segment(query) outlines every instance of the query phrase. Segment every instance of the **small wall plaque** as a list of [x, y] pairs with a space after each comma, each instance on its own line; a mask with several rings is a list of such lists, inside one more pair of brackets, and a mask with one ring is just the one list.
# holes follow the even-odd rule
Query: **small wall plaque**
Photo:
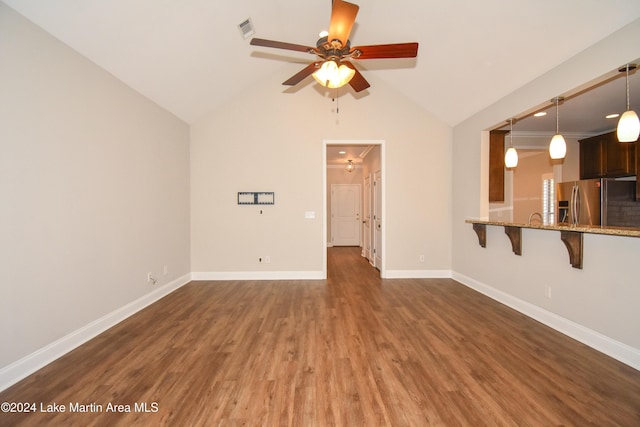
[[238, 192], [238, 205], [274, 205], [275, 202], [274, 197], [274, 192]]

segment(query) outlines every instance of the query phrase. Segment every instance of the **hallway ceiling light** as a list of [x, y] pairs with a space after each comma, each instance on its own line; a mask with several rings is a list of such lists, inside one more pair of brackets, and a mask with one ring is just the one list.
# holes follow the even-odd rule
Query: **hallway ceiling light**
[[618, 70], [621, 72], [626, 72], [626, 110], [622, 115], [619, 120], [617, 128], [617, 136], [619, 142], [635, 142], [638, 138], [640, 134], [640, 121], [637, 114], [632, 110], [630, 109], [629, 92], [629, 71], [637, 68], [636, 64], [628, 64]]
[[549, 148], [550, 157], [553, 159], [563, 159], [566, 155], [566, 149], [567, 151], [566, 143], [563, 137], [559, 131], [559, 115], [558, 106], [561, 101], [564, 101], [564, 97], [557, 96], [550, 101], [556, 103], [556, 133], [553, 137], [550, 143]]
[[348, 160], [348, 162], [345, 167], [345, 170], [348, 172], [352, 172], [354, 171], [356, 166], [355, 165], [352, 161], [353, 160]]
[[514, 117], [509, 119], [510, 127], [510, 131], [509, 135], [510, 139], [510, 144], [505, 154], [505, 166], [508, 168], [515, 168], [518, 163], [518, 154], [516, 150], [513, 146], [513, 122], [515, 121]]

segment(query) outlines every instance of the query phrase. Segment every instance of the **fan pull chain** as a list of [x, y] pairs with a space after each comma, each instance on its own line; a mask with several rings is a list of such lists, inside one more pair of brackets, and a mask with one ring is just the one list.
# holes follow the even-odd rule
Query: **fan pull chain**
[[333, 102], [336, 102], [336, 114], [339, 114], [339, 88], [335, 88], [335, 95], [332, 99]]

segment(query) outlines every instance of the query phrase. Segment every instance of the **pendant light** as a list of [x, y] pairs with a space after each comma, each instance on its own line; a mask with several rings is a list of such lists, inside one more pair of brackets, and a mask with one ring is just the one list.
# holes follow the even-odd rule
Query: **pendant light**
[[348, 160], [348, 162], [346, 166], [345, 167], [346, 171], [350, 173], [354, 171], [355, 169], [355, 164], [351, 161], [353, 160]]
[[510, 144], [505, 154], [505, 166], [508, 168], [515, 168], [518, 163], [518, 154], [516, 150], [513, 146], [513, 122], [515, 121], [514, 117], [509, 119], [510, 125]]
[[565, 157], [567, 148], [566, 143], [563, 137], [559, 131], [559, 111], [558, 104], [565, 99], [559, 96], [552, 99], [551, 102], [555, 102], [556, 106], [556, 133], [553, 137], [550, 143], [549, 147], [549, 151], [551, 159], [562, 159]]
[[622, 115], [619, 120], [617, 128], [617, 137], [619, 142], [635, 142], [638, 138], [640, 134], [640, 121], [637, 114], [632, 110], [630, 109], [629, 92], [629, 71], [636, 69], [636, 64], [628, 64], [618, 70], [621, 72], [626, 72], [626, 110]]

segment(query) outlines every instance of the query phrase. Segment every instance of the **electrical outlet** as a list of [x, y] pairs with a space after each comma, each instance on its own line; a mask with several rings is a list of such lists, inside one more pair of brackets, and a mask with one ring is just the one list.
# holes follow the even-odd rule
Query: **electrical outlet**
[[546, 298], [551, 299], [551, 287], [549, 286], [545, 286], [545, 294]]
[[163, 270], [163, 275], [167, 275], [169, 272], [168, 266], [166, 265], [164, 265]]
[[419, 261], [422, 262], [426, 261], [425, 260], [425, 257], [422, 253], [419, 257]]

